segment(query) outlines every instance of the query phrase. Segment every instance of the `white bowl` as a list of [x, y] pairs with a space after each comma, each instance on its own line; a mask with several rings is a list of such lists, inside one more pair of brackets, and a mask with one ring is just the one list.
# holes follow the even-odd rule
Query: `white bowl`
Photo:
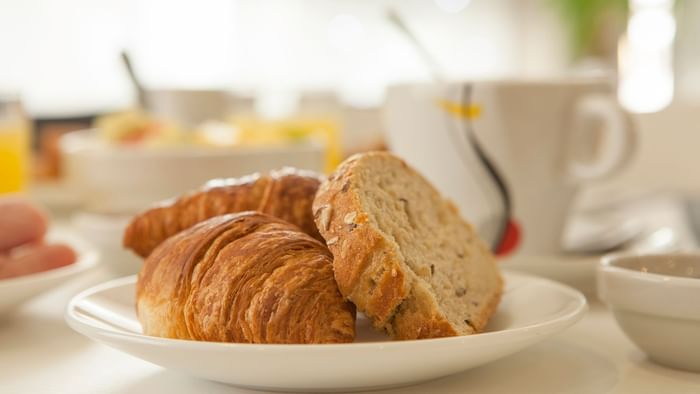
[[700, 253], [675, 253], [648, 255], [622, 254], [606, 256], [602, 259], [597, 271], [598, 296], [610, 306], [620, 327], [652, 360], [669, 367], [697, 372], [700, 372]]
[[99, 251], [102, 257], [101, 261], [103, 266], [108, 269], [110, 273], [116, 276], [124, 276], [138, 273], [142, 265], [142, 259], [134, 253], [123, 247], [122, 240], [124, 232], [128, 224], [132, 217], [131, 215], [124, 215], [82, 211], [74, 214], [71, 218], [71, 222], [72, 226], [78, 234], [95, 246]]
[[108, 144], [98, 138], [92, 129], [67, 133], [60, 141], [66, 183], [91, 210], [118, 212], [131, 212], [140, 210], [154, 202], [177, 195], [200, 186], [211, 178], [237, 177], [260, 171], [266, 171], [288, 166], [322, 172], [324, 164], [324, 153], [321, 144], [309, 143], [279, 146], [214, 148], [188, 146], [174, 147], [117, 146]]

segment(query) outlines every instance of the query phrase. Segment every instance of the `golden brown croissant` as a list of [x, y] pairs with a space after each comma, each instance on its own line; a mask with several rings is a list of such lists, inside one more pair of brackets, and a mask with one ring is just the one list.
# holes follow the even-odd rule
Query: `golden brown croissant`
[[296, 225], [308, 234], [324, 242], [315, 226], [311, 210], [313, 199], [322, 179], [318, 174], [308, 171], [302, 171], [291, 168], [285, 168], [265, 175], [257, 174], [235, 179], [221, 179], [210, 181], [201, 189], [174, 200], [168, 200], [134, 217], [126, 229], [123, 240], [123, 245], [143, 257], [149, 256], [152, 250], [167, 238], [206, 219], [219, 215], [250, 210], [255, 210], [272, 215]]
[[212, 218], [169, 238], [154, 250], [146, 260], [138, 277], [137, 288], [137, 313], [145, 334], [170, 338], [247, 343], [335, 343], [352, 342], [355, 334], [355, 307], [342, 298], [333, 277], [332, 256], [325, 246], [290, 224], [273, 217], [256, 212], [244, 212]]

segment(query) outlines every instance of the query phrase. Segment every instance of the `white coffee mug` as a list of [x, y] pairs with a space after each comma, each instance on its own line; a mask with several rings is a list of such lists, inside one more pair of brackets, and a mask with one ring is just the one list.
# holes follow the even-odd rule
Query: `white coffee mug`
[[[388, 143], [391, 149], [406, 159], [433, 182], [446, 195], [455, 202], [465, 218], [473, 222], [486, 238], [494, 237], [501, 199], [479, 154], [482, 149], [505, 181], [512, 201], [513, 215], [522, 232], [517, 253], [536, 255], [550, 255], [561, 253], [562, 235], [572, 200], [580, 184], [614, 174], [628, 162], [635, 147], [635, 130], [628, 116], [618, 104], [611, 81], [595, 79], [562, 79], [542, 81], [490, 81], [441, 84], [403, 85], [390, 88], [384, 114]], [[470, 133], [476, 138], [464, 137]]]

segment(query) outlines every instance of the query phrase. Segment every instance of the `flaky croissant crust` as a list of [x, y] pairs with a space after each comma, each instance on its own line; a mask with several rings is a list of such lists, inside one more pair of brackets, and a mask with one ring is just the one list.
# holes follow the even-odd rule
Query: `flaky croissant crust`
[[176, 199], [167, 200], [135, 216], [126, 228], [123, 239], [123, 245], [142, 257], [146, 257], [162, 242], [169, 237], [202, 221], [218, 215], [246, 211], [258, 211], [269, 214], [294, 224], [313, 237], [324, 242], [315, 226], [311, 210], [313, 199], [322, 179], [320, 175], [313, 172], [287, 168], [265, 174], [255, 174], [240, 178], [220, 179], [210, 181], [200, 189]]
[[273, 217], [255, 212], [245, 212], [212, 218], [173, 236], [157, 247], [145, 261], [137, 280], [137, 313], [146, 334], [170, 338], [247, 343], [333, 343], [352, 342], [355, 334], [355, 310], [352, 304], [343, 299], [333, 277], [332, 256], [323, 244], [300, 231], [294, 226]]

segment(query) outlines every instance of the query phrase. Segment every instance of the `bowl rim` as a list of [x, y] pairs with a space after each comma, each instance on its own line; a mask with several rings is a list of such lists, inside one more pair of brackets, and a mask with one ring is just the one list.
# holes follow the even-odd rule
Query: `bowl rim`
[[601, 257], [598, 270], [626, 276], [632, 279], [644, 282], [657, 283], [664, 283], [675, 282], [675, 284], [694, 287], [700, 287], [700, 278], [696, 278], [663, 274], [648, 272], [643, 272], [633, 269], [616, 265], [614, 263], [622, 259], [655, 258], [671, 257], [672, 256], [694, 257], [700, 260], [700, 251], [680, 251], [678, 252], [655, 253], [633, 252], [620, 252], [607, 254]]
[[617, 253], [603, 256], [596, 269], [596, 290], [599, 299], [613, 310], [626, 310], [663, 318], [700, 321], [700, 304], [693, 302], [700, 290], [700, 279], [672, 276], [639, 271], [612, 265], [617, 260], [622, 258], [676, 256], [682, 255], [700, 258], [700, 253], [693, 252], [655, 253], [641, 253], [631, 252]]

